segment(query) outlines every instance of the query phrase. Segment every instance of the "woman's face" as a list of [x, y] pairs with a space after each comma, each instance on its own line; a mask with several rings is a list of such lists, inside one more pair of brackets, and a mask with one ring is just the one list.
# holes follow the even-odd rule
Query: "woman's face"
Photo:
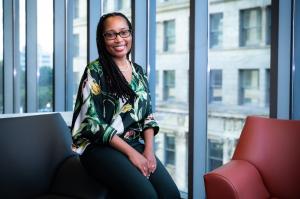
[[[113, 58], [118, 59], [126, 58], [127, 53], [130, 51], [132, 44], [132, 37], [130, 33], [128, 37], [128, 32], [127, 32], [129, 29], [128, 25], [126, 21], [123, 17], [118, 16], [114, 16], [106, 19], [104, 23], [104, 40], [107, 51], [110, 53]], [[114, 34], [117, 33], [121, 33], [117, 35]], [[113, 37], [116, 36], [115, 38]]]

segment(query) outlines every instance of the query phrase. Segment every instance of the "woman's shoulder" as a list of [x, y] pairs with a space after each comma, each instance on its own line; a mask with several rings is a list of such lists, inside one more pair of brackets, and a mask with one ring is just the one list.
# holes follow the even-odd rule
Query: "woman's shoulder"
[[133, 62], [133, 65], [136, 71], [137, 72], [144, 75], [145, 73], [145, 71], [143, 67], [138, 64]]
[[102, 67], [99, 61], [99, 59], [97, 59], [87, 64], [86, 69], [88, 69], [88, 70], [100, 73], [102, 72]]

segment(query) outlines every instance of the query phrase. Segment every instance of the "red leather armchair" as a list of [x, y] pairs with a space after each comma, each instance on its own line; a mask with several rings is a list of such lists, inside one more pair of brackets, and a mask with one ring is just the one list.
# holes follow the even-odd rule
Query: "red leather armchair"
[[300, 121], [272, 119], [251, 116], [247, 118], [234, 154], [230, 162], [204, 175], [205, 186], [207, 199], [259, 199], [273, 198], [282, 199], [300, 199]]

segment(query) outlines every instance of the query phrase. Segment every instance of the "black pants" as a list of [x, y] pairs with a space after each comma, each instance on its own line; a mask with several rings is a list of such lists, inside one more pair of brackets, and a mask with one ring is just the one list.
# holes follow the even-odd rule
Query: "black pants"
[[[91, 175], [97, 179], [101, 183], [107, 186], [110, 191], [115, 194], [114, 198], [123, 199], [158, 199], [179, 199], [180, 195], [177, 187], [165, 168], [157, 157], [157, 167], [154, 173], [151, 174], [148, 180], [130, 161], [124, 154], [109, 146], [89, 145], [81, 156], [81, 160], [83, 165]], [[139, 143], [134, 144], [136, 145], [132, 145], [138, 152], [142, 153], [144, 149], [144, 145]]]

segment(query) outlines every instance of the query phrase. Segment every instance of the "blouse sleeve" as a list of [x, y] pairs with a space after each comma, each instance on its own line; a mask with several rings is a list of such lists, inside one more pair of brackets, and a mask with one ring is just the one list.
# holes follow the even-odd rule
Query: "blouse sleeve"
[[72, 123], [72, 135], [74, 144], [78, 147], [83, 147], [90, 142], [102, 144], [108, 144], [112, 138], [118, 131], [110, 125], [106, 123], [103, 117], [103, 109], [101, 109], [100, 103], [101, 103], [103, 96], [99, 78], [99, 75], [87, 67], [82, 77], [77, 96], [76, 104], [75, 105]]
[[157, 122], [154, 117], [152, 109], [151, 98], [149, 86], [147, 77], [144, 73], [143, 75], [143, 79], [145, 83], [145, 89], [147, 93], [148, 96], [147, 99], [148, 100], [146, 110], [146, 116], [144, 122], [143, 129], [143, 133], [145, 129], [149, 128], [153, 128], [154, 132], [154, 136], [155, 135], [157, 134], [159, 130], [159, 126]]

